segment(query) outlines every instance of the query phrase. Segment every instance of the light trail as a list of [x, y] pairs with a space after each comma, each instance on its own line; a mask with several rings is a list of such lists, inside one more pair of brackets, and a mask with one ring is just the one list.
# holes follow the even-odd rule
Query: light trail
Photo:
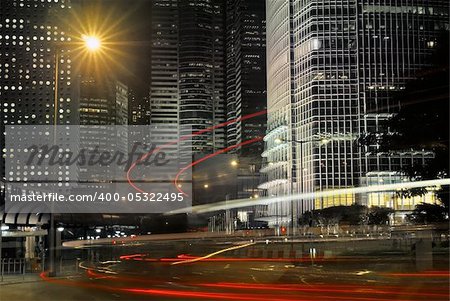
[[231, 247], [217, 251], [201, 257], [190, 259], [177, 261], [177, 262], [172, 263], [172, 265], [176, 265], [181, 264], [191, 263], [207, 259], [216, 255], [234, 250], [235, 250], [247, 247], [255, 244], [253, 241], [252, 243], [248, 243], [243, 245], [239, 245], [237, 246]]
[[[112, 276], [106, 276], [87, 269], [87, 274], [90, 279], [95, 279], [96, 283], [64, 278], [49, 278], [44, 272], [40, 274], [42, 280], [51, 283], [61, 285], [107, 292], [128, 293], [151, 296], [159, 296], [165, 298], [176, 299], [180, 298], [218, 300], [242, 300], [257, 301], [261, 300], [274, 301], [306, 300], [310, 301], [317, 300], [342, 300], [349, 301], [353, 300], [370, 301], [411, 300], [448, 300], [448, 291], [446, 286], [434, 286], [425, 290], [411, 290], [403, 285], [360, 285], [352, 284], [328, 283], [309, 285], [276, 283], [216, 282], [182, 282], [183, 286], [190, 285], [191, 289], [169, 289], [160, 286], [166, 283], [162, 280], [152, 280], [118, 275]], [[436, 274], [443, 274], [447, 271], [427, 271]], [[110, 281], [119, 282], [121, 285], [111, 285]], [[159, 287], [146, 287], [149, 285], [156, 285]], [[144, 288], [138, 284], [145, 284]]]
[[418, 188], [421, 187], [446, 186], [450, 185], [450, 178], [446, 178], [444, 179], [440, 179], [420, 181], [398, 183], [349, 188], [326, 191], [313, 192], [282, 196], [253, 199], [248, 198], [244, 199], [239, 199], [224, 201], [212, 204], [200, 205], [171, 211], [165, 214], [167, 215], [183, 213], [204, 213], [216, 211], [232, 209], [257, 205], [266, 205], [284, 202], [289, 202], [293, 200], [307, 200], [311, 199], [341, 195], [354, 194], [374, 193], [381, 192], [391, 192], [400, 191], [404, 189]]
[[[156, 148], [140, 157], [139, 159], [132, 163], [126, 174], [127, 180], [130, 185], [136, 190], [142, 193], [146, 193], [141, 189], [135, 185], [131, 177], [131, 172], [139, 163], [143, 161], [154, 153], [159, 151], [170, 146], [175, 145], [180, 142], [188, 139], [192, 137], [198, 136], [208, 132], [210, 132], [216, 129], [224, 127], [230, 124], [264, 115], [267, 113], [267, 110], [263, 110], [258, 112], [250, 114], [234, 119], [224, 122], [202, 130], [200, 130], [191, 134], [182, 136], [177, 140], [172, 141], [161, 146]], [[239, 147], [238, 145], [234, 147]]]
[[174, 184], [177, 189], [180, 193], [182, 193], [187, 196], [187, 194], [179, 187], [178, 182], [180, 175], [190, 168], [198, 164], [214, 157], [220, 154], [225, 153], [229, 151], [237, 148], [243, 146], [255, 143], [255, 142], [262, 141], [264, 137], [256, 137], [256, 138], [245, 141], [235, 145], [230, 146], [208, 155], [200, 159], [195, 161], [184, 167], [178, 172], [174, 180]]
[[216, 283], [214, 284], [201, 284], [201, 286], [233, 289], [254, 290], [284, 291], [288, 289], [290, 291], [329, 293], [343, 293], [358, 294], [393, 295], [417, 296], [436, 297], [449, 297], [448, 293], [426, 293], [406, 291], [399, 291], [399, 287], [394, 287], [391, 289], [380, 289], [377, 287], [365, 288], [361, 286], [355, 286], [348, 288], [344, 286], [320, 285], [310, 285], [306, 287], [305, 286], [295, 285], [285, 286], [277, 284], [272, 285], [268, 284], [231, 283]]

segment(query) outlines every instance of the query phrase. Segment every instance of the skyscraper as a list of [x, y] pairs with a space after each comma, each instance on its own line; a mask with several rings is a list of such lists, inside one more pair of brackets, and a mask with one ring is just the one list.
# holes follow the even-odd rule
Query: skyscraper
[[80, 82], [80, 100], [79, 98], [80, 122], [81, 125], [128, 125], [128, 87], [119, 81], [105, 78], [99, 79], [89, 76], [84, 76]]
[[[100, 152], [105, 152], [113, 150], [119, 150], [124, 153], [128, 153], [128, 138], [126, 125], [128, 125], [128, 87], [117, 80], [105, 77], [99, 78], [92, 76], [83, 76], [80, 82], [80, 97], [79, 101], [80, 119], [79, 143], [80, 149], [84, 149], [90, 151], [96, 149]], [[108, 180], [114, 179], [123, 178], [124, 174], [117, 174], [115, 166], [105, 165], [107, 166], [99, 166], [94, 169], [80, 168], [79, 177], [85, 181], [92, 181], [91, 186], [87, 185], [87, 188], [95, 187], [99, 183], [104, 183], [106, 174]]]
[[[231, 121], [252, 113], [256, 113], [266, 109], [267, 102], [266, 93], [266, 27], [265, 0], [248, 1], [234, 0], [228, 0], [226, 10], [226, 90], [227, 120]], [[235, 198], [254, 198], [259, 197], [258, 185], [260, 178], [260, 170], [262, 161], [263, 143], [259, 142], [237, 148], [232, 151], [238, 155], [236, 160], [237, 178], [237, 186]], [[248, 140], [264, 136], [266, 129], [266, 117], [262, 115], [251, 119], [230, 123], [227, 127], [227, 146], [233, 146]], [[242, 222], [246, 222], [248, 227], [253, 224], [254, 218], [260, 216], [264, 211], [261, 206], [253, 207], [243, 208], [230, 214], [236, 214]]]
[[151, 29], [150, 78], [149, 98], [150, 110], [150, 123], [153, 125], [162, 125], [161, 134], [156, 128], [152, 140], [158, 143], [164, 143], [163, 139], [167, 137], [179, 137], [179, 106], [178, 45], [179, 41], [178, 30], [178, 0], [157, 0], [152, 3]]
[[[225, 15], [224, 0], [179, 0], [179, 67], [180, 111], [181, 135], [205, 129], [226, 121], [225, 92], [225, 65], [224, 61], [225, 49], [224, 37]], [[193, 137], [191, 141], [194, 152], [210, 153], [216, 150], [224, 148], [226, 143], [225, 128], [221, 128]]]
[[[63, 20], [68, 16], [71, 9], [70, 1], [47, 2], [39, 1], [7, 0], [1, 2], [0, 35], [0, 77], [2, 81], [0, 88], [1, 99], [0, 128], [0, 149], [2, 149], [2, 158], [0, 166], [2, 181], [6, 180], [4, 172], [5, 145], [4, 139], [5, 125], [53, 125], [56, 119], [57, 124], [78, 124], [78, 111], [76, 106], [78, 97], [77, 78], [73, 73], [70, 44], [72, 39], [69, 30], [65, 28]], [[58, 109], [54, 109], [55, 68], [57, 64], [59, 73], [57, 103]], [[57, 51], [59, 56], [59, 62], [55, 60]], [[54, 117], [55, 111], [59, 113]]]
[[[404, 89], [406, 82], [414, 77], [416, 71], [426, 67], [438, 32], [442, 28], [448, 28], [448, 1], [381, 1], [267, 1], [268, 107], [268, 131], [265, 137], [265, 151], [263, 155], [267, 164], [262, 170], [267, 176], [266, 182], [260, 186], [271, 196], [357, 186], [375, 179], [379, 180], [398, 181], [393, 175], [401, 168], [402, 160], [422, 162], [430, 157], [429, 153], [418, 151], [394, 155], [374, 153], [377, 145], [361, 148], [355, 142], [359, 135], [370, 132], [378, 132], [383, 121], [395, 114], [393, 93]], [[316, 208], [340, 205], [349, 205], [357, 201], [368, 203], [363, 199], [359, 199], [354, 195], [341, 195], [321, 199], [295, 201], [292, 209], [288, 203], [273, 205], [269, 210], [274, 224], [289, 223], [291, 210], [297, 213]]]
[[[225, 75], [224, 64], [224, 8], [223, 1], [215, 0], [190, 1], [186, 0], [159, 0], [153, 2], [152, 11], [152, 37], [151, 60], [150, 103], [151, 125], [163, 125], [161, 137], [176, 137], [189, 134], [210, 127], [215, 124], [224, 122], [226, 118], [225, 105], [224, 79]], [[191, 139], [193, 151], [207, 153], [225, 147], [225, 129], [216, 130]], [[153, 140], [159, 142], [156, 131]]]
[[[231, 120], [266, 109], [266, 29], [265, 4], [264, 0], [253, 1], [227, 0], [226, 19], [227, 26], [226, 35], [226, 84], [227, 120]], [[263, 136], [266, 129], [266, 117], [260, 117], [232, 123], [227, 127], [227, 142], [229, 146], [238, 144], [246, 140]], [[249, 156], [258, 161], [263, 150], [263, 143], [254, 143], [239, 151], [244, 156]]]

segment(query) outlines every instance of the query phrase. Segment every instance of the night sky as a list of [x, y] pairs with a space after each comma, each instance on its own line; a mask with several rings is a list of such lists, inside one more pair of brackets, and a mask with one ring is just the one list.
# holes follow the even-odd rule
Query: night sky
[[118, 0], [73, 0], [73, 7], [77, 12], [79, 22], [87, 24], [91, 23], [95, 23], [98, 29], [94, 28], [100, 32], [108, 32], [108, 42], [114, 50], [113, 56], [115, 61], [119, 62], [122, 68], [111, 66], [107, 66], [113, 69], [113, 75], [126, 84], [135, 91], [138, 99], [148, 95], [148, 87], [150, 56], [151, 20], [151, 8], [152, 0], [134, 0], [130, 1]]

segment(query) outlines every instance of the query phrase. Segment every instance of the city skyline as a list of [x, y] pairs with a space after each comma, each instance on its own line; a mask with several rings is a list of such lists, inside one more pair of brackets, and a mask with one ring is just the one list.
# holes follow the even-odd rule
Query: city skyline
[[[270, 3], [266, 11], [264, 1], [248, 3], [237, 0], [205, 0], [194, 2], [186, 0], [139, 1], [130, 7], [116, 2], [108, 12], [108, 19], [93, 27], [87, 20], [107, 6], [107, 2], [81, 1], [27, 4], [22, 1], [10, 1], [3, 11], [6, 17], [1, 27], [6, 33], [1, 38], [5, 57], [3, 95], [8, 99], [2, 103], [3, 126], [13, 124], [52, 124], [103, 123], [164, 125], [150, 137], [159, 143], [164, 143], [168, 136], [180, 137], [234, 120], [238, 121], [191, 137], [190, 142], [195, 153], [211, 154], [227, 147], [237, 155], [238, 180], [236, 197], [247, 198], [261, 195], [274, 196], [406, 181], [405, 177], [399, 172], [403, 167], [418, 163], [423, 164], [434, 158], [433, 152], [425, 149], [382, 154], [377, 143], [359, 146], [356, 142], [361, 136], [382, 132], [383, 124], [399, 111], [394, 95], [401, 93], [419, 70], [430, 66], [429, 60], [436, 46], [439, 31], [448, 29], [446, 3], [441, 1], [403, 6], [350, 1], [344, 1], [340, 5], [305, 3]], [[305, 211], [355, 203], [371, 206], [390, 206], [411, 210], [419, 201], [436, 202], [435, 198], [427, 195], [413, 201], [391, 202], [393, 195], [371, 194], [361, 198], [351, 195], [338, 195], [328, 198], [261, 207], [260, 216], [276, 224], [292, 224]], [[91, 25], [91, 33], [97, 31], [104, 47], [98, 54], [80, 55], [74, 47], [85, 34], [79, 34]], [[90, 81], [99, 83], [103, 81], [122, 81], [116, 87], [116, 103], [104, 107], [101, 103], [114, 98], [112, 90], [110, 96], [97, 98], [84, 95]], [[267, 128], [264, 115], [240, 121], [241, 117], [265, 110], [268, 101]], [[256, 142], [243, 148], [234, 146], [265, 135], [264, 143]], [[67, 16], [73, 17], [83, 11], [89, 14], [71, 23], [62, 20]], [[120, 14], [120, 7], [129, 8], [117, 22], [110, 21]], [[137, 31], [121, 41], [130, 29], [126, 25]], [[59, 68], [56, 88], [54, 79], [55, 67]], [[109, 34], [99, 34], [110, 23]], [[150, 18], [136, 20], [132, 18], [146, 15]], [[260, 171], [267, 178], [260, 183]], [[268, 44], [266, 73], [266, 39]], [[121, 26], [127, 28], [110, 33]], [[94, 114], [95, 109], [106, 114]]]
[[10, 301], [151, 300], [245, 300], [249, 301], [338, 300], [354, 301], [423, 300], [449, 300], [450, 259], [450, 133], [449, 0], [0, 0], [0, 298]]

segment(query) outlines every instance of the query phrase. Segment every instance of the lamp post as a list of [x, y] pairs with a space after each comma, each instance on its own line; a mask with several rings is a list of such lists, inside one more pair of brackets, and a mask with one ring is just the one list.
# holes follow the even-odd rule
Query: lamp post
[[[60, 56], [59, 54], [60, 48], [56, 46], [54, 57], [54, 99], [53, 133], [53, 143], [56, 147], [57, 143], [57, 134], [59, 99], [59, 72]], [[49, 239], [49, 269], [48, 276], [52, 277], [56, 276], [55, 263], [55, 255], [56, 251], [55, 247], [56, 240], [55, 225], [53, 209], [54, 209], [52, 201], [50, 216]], [[92, 36], [83, 35], [82, 37], [84, 49], [92, 53], [98, 51], [101, 47], [101, 42], [99, 38]]]
[[[234, 225], [233, 212], [228, 206], [225, 210], [225, 228], [226, 234], [232, 234], [234, 231]], [[236, 159], [234, 159], [230, 161], [230, 166], [234, 169], [232, 170], [236, 170], [239, 168], [239, 161]], [[236, 197], [238, 197], [234, 195], [237, 193], [237, 189], [235, 194], [234, 190], [232, 193], [227, 193], [225, 196], [225, 202], [227, 206], [231, 195], [231, 198]], [[233, 178], [237, 180], [237, 171], [235, 175], [233, 171]], [[235, 188], [236, 190], [236, 184], [235, 186], [234, 184]]]
[[[330, 142], [330, 140], [323, 138], [319, 139], [303, 140], [289, 140], [278, 138], [274, 140], [276, 144], [287, 143], [287, 142], [299, 144], [300, 146], [300, 186], [302, 194], [303, 192], [303, 145], [306, 143], [315, 142], [319, 142], [322, 144], [326, 144]], [[291, 197], [291, 230], [290, 233], [293, 238], [294, 235], [295, 228], [294, 225], [294, 201]], [[291, 176], [291, 183], [290, 188], [291, 192], [291, 196], [294, 194], [294, 182], [293, 178], [294, 172], [294, 166], [292, 163]], [[297, 219], [298, 217], [298, 212], [296, 217]]]
[[3, 223], [2, 216], [0, 216], [0, 271], [1, 277], [0, 281], [3, 281], [3, 263], [2, 252], [2, 248], [3, 230]]

